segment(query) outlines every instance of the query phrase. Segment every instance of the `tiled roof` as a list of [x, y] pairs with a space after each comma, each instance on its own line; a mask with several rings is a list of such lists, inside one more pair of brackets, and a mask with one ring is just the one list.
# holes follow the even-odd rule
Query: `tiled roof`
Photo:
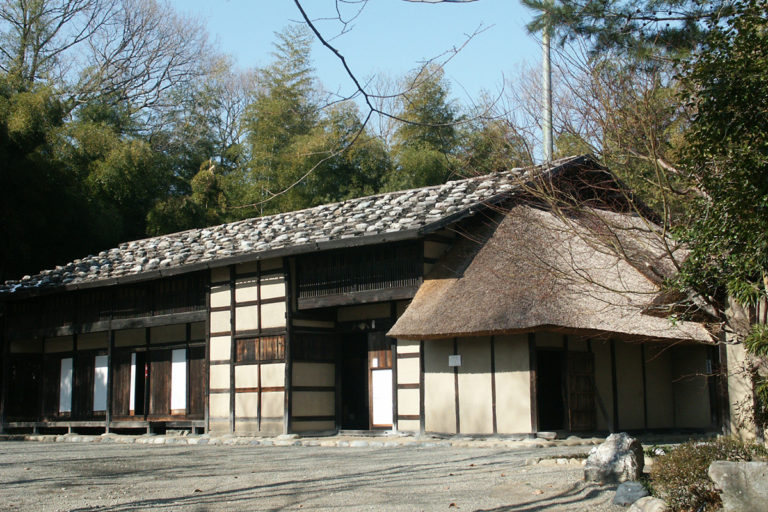
[[[471, 214], [478, 205], [494, 201], [510, 192], [538, 168], [527, 168], [453, 181], [441, 185], [359, 198], [297, 211], [250, 219], [123, 243], [116, 247], [16, 281], [6, 281], [0, 288], [0, 295], [59, 287], [72, 288], [96, 286], [193, 271], [253, 259], [305, 252], [344, 245], [355, 245], [416, 237], [420, 233]], [[554, 172], [564, 167], [584, 162], [585, 156], [560, 160], [548, 172]]]

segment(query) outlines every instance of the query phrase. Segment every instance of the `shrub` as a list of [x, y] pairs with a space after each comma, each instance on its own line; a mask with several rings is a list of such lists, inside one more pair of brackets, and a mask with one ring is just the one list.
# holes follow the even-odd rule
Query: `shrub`
[[721, 499], [708, 475], [709, 464], [717, 460], [740, 461], [762, 460], [768, 458], [768, 450], [762, 445], [746, 443], [734, 438], [720, 438], [707, 442], [691, 441], [681, 445], [656, 458], [650, 472], [650, 485], [653, 494], [665, 501], [674, 512], [708, 512], [716, 510], [721, 507]]

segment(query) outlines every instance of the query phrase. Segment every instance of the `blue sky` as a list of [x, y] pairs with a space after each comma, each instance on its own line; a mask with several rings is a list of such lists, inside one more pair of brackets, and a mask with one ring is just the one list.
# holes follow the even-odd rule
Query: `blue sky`
[[[532, 13], [515, 0], [479, 0], [475, 2], [430, 4], [406, 2], [402, 0], [370, 0], [349, 31], [332, 41], [345, 56], [358, 78], [365, 79], [379, 74], [399, 78], [425, 60], [439, 55], [464, 42], [468, 34], [483, 26], [486, 30], [474, 38], [446, 67], [446, 76], [451, 81], [453, 96], [466, 105], [483, 90], [495, 92], [500, 89], [504, 77], [516, 73], [524, 62], [538, 64], [541, 50], [538, 40], [526, 32], [525, 25], [532, 17]], [[270, 61], [275, 32], [301, 17], [292, 0], [171, 0], [177, 10], [203, 20], [212, 38], [218, 42], [220, 50], [233, 56], [239, 67], [247, 68], [267, 65]], [[352, 84], [346, 77], [340, 63], [329, 51], [317, 44], [313, 51], [313, 58], [318, 76], [328, 91], [352, 92]], [[302, 4], [312, 18], [335, 16], [335, 0], [304, 0]], [[335, 21], [319, 21], [317, 26], [327, 38], [339, 33], [340, 25]]]

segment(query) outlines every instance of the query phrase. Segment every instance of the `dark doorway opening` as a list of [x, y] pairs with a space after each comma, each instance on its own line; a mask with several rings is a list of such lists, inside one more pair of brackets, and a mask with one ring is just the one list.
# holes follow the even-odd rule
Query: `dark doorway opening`
[[344, 335], [342, 341], [341, 366], [341, 428], [351, 430], [369, 430], [368, 377], [368, 362], [367, 335], [363, 333], [350, 333]]
[[146, 352], [135, 352], [135, 360], [134, 405], [133, 414], [137, 416], [143, 416], [146, 414], [145, 403], [145, 394], [147, 374], [146, 360]]
[[542, 431], [553, 430], [561, 430], [565, 428], [566, 409], [565, 404], [563, 377], [564, 373], [565, 353], [561, 351], [537, 351], [537, 371], [536, 378], [538, 415], [539, 421], [538, 430]]

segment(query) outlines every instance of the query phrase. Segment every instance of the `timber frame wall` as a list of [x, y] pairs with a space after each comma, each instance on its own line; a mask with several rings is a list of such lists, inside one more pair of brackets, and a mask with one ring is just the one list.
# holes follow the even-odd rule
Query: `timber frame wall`
[[[67, 291], [45, 296], [14, 299], [3, 303], [2, 348], [2, 364], [0, 398], [0, 429], [79, 428], [130, 428], [179, 427], [200, 429], [204, 427], [204, 401], [202, 385], [195, 386], [195, 382], [203, 383], [207, 283], [205, 272], [141, 283], [83, 290]], [[147, 395], [140, 400], [145, 409], [138, 411], [130, 410], [132, 379], [144, 388]], [[171, 409], [171, 373], [180, 371], [176, 401], [182, 408]], [[174, 371], [171, 357], [174, 352], [180, 356]], [[60, 391], [62, 380], [67, 380], [68, 392]], [[136, 355], [141, 358], [143, 368], [136, 370]]]
[[[552, 429], [543, 426], [542, 400], [552, 394], [538, 373], [543, 363], [537, 359], [550, 355], [561, 362], [562, 380], [554, 392], [559, 395], [561, 385], [564, 394], [562, 425], [555, 430], [592, 432], [641, 431], [718, 431], [726, 420], [722, 416], [723, 400], [718, 391], [718, 355], [716, 347], [697, 344], [669, 344], [588, 337], [544, 331], [519, 334], [413, 341], [397, 340], [398, 430], [426, 433], [477, 435], [532, 435], [539, 431]], [[461, 356], [460, 366], [449, 366], [450, 356]]]
[[288, 261], [283, 259], [272, 259], [211, 270], [209, 333], [208, 429], [212, 431], [275, 433], [284, 433], [290, 428], [285, 413], [289, 406], [290, 396], [285, 390], [290, 387], [290, 331], [288, 327], [290, 288], [287, 283]]

